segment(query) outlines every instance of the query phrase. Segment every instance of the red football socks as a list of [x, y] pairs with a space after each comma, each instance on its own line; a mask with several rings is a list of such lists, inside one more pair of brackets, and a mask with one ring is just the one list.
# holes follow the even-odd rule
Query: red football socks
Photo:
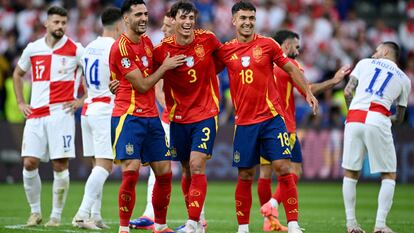
[[239, 176], [238, 180], [235, 193], [235, 197], [236, 213], [239, 226], [240, 225], [245, 224], [249, 224], [250, 216], [250, 211], [252, 204], [252, 194], [251, 190], [252, 184], [252, 180], [242, 180]]
[[154, 185], [153, 192], [152, 200], [154, 212], [155, 219], [155, 223], [160, 224], [166, 224], [166, 219], [168, 207], [170, 200], [172, 186], [171, 181], [172, 183], [172, 172], [163, 175], [157, 176], [156, 175], [156, 180]]
[[120, 226], [129, 226], [129, 221], [131, 217], [135, 203], [135, 187], [138, 180], [138, 172], [136, 171], [124, 171], [122, 174], [122, 181], [119, 192], [118, 199], [119, 212], [120, 222]]
[[188, 193], [190, 188], [191, 182], [191, 177], [188, 177], [182, 176], [181, 185], [182, 191], [184, 196], [185, 204], [188, 211], [188, 209], [189, 204]]
[[189, 202], [188, 207], [188, 211], [189, 219], [193, 220], [197, 222], [199, 221], [200, 215], [201, 212], [203, 207], [206, 195], [207, 189], [207, 179], [205, 174], [194, 174], [191, 178], [191, 184], [188, 195], [188, 200]]
[[271, 184], [271, 179], [260, 178], [259, 177], [258, 182], [257, 190], [260, 203], [260, 206], [262, 206], [271, 199], [272, 195]]
[[[289, 174], [287, 175], [279, 176], [278, 178], [279, 193], [279, 194], [277, 190], [273, 196], [276, 200], [280, 203], [278, 199], [276, 198], [280, 198], [281, 202], [283, 203], [286, 215], [287, 221], [288, 222], [293, 221], [297, 221], [298, 219], [298, 196], [296, 184], [297, 180], [297, 176], [294, 174]], [[277, 193], [280, 196], [276, 197]]]

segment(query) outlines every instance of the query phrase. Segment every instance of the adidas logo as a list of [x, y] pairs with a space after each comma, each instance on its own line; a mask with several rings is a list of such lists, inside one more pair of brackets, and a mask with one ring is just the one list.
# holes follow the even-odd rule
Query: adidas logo
[[205, 142], [201, 144], [197, 147], [201, 149], [206, 149], [207, 151], [207, 146]]
[[283, 153], [283, 155], [287, 155], [291, 154], [290, 150], [289, 150], [287, 147]]
[[237, 60], [238, 58], [238, 57], [235, 53], [231, 56], [230, 61]]
[[200, 206], [198, 202], [199, 201], [195, 201], [191, 203], [190, 202], [189, 207], [194, 207], [199, 208]]
[[238, 216], [244, 216], [243, 212], [241, 211], [237, 211], [236, 214]]
[[298, 210], [296, 209], [294, 209], [288, 212], [291, 214], [294, 213], [298, 213]]
[[125, 206], [123, 206], [119, 208], [120, 210], [121, 211], [127, 213], [129, 212], [129, 209]]

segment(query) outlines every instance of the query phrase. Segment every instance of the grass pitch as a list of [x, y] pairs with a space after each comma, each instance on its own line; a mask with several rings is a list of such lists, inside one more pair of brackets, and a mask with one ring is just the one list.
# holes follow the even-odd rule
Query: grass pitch
[[[0, 232], [14, 233], [27, 232], [117, 232], [118, 226], [117, 195], [120, 182], [113, 181], [106, 184], [104, 190], [102, 212], [105, 222], [111, 226], [111, 230], [99, 231], [82, 230], [71, 227], [71, 221], [80, 204], [83, 193], [84, 182], [71, 182], [70, 190], [65, 208], [63, 212], [62, 227], [52, 229], [41, 226], [30, 228], [23, 227], [29, 215], [29, 209], [21, 183], [12, 185], [0, 184]], [[300, 208], [300, 226], [306, 229], [305, 233], [338, 233], [345, 232], [345, 218], [340, 183], [307, 183], [301, 182], [299, 186]], [[208, 232], [215, 233], [233, 233], [237, 231], [237, 224], [234, 206], [234, 196], [235, 182], [209, 182], [206, 206], [206, 214], [208, 225]], [[414, 232], [414, 185], [397, 185], [392, 209], [388, 217], [388, 225], [399, 233], [405, 233]], [[377, 196], [379, 189], [379, 183], [359, 183], [357, 191], [357, 217], [359, 222], [367, 232], [372, 232], [374, 226], [377, 206]], [[173, 186], [173, 190], [170, 207], [168, 213], [168, 224], [172, 229], [186, 222], [186, 213], [179, 183], [175, 182]], [[260, 216], [256, 187], [253, 186], [253, 203], [251, 217], [250, 232], [261, 232], [263, 220]], [[51, 210], [51, 183], [43, 183], [42, 194], [43, 223], [47, 221]], [[137, 188], [137, 201], [133, 216], [139, 216], [145, 207], [146, 193], [145, 182], [141, 180]], [[285, 217], [282, 209], [280, 215], [281, 222], [285, 224]], [[151, 232], [149, 231], [131, 230], [131, 232]]]

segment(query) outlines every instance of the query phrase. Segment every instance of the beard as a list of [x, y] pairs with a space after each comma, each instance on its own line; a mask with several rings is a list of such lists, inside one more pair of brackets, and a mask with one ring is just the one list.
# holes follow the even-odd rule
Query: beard
[[64, 35], [64, 31], [62, 30], [58, 30], [51, 32], [51, 35], [56, 39], [61, 39]]
[[138, 34], [139, 35], [141, 35], [145, 33], [147, 29], [147, 27], [143, 28], [142, 26], [139, 26], [140, 22], [136, 22], [138, 23], [134, 24], [132, 28], [134, 32]]

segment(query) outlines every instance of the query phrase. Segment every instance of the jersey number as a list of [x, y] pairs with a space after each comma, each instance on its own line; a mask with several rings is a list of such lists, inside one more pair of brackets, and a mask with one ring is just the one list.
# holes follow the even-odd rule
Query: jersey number
[[280, 141], [282, 147], [286, 146], [290, 146], [290, 140], [289, 136], [287, 132], [283, 132], [285, 133], [279, 133], [277, 137]]
[[[383, 92], [386, 87], [393, 76], [393, 73], [389, 72], [387, 72], [387, 76], [386, 78], [380, 87], [378, 91], [377, 91], [374, 93], [380, 97], [383, 97]], [[367, 92], [371, 94], [373, 94], [373, 87], [378, 77], [382, 70], [378, 68], [375, 68], [375, 73], [369, 85], [365, 90], [365, 92]]]
[[66, 135], [62, 136], [63, 138], [63, 145], [64, 149], [69, 149], [71, 144], [70, 145], [72, 138], [72, 136], [70, 135]]
[[97, 88], [95, 89], [99, 89], [100, 84], [98, 72], [99, 66], [99, 59], [97, 59], [94, 61], [90, 67], [88, 67], [88, 58], [85, 58], [85, 67], [84, 72], [86, 80], [87, 85], [89, 88], [89, 85], [93, 85]]
[[242, 80], [242, 84], [251, 84], [253, 81], [253, 71], [250, 69], [246, 69], [248, 70], [240, 70], [242, 71], [238, 74], [240, 75]]
[[197, 78], [196, 74], [196, 70], [195, 69], [192, 69], [188, 70], [188, 75], [189, 75], [193, 78], [188, 82], [192, 83], [196, 82]]
[[36, 65], [35, 68], [35, 73], [36, 71], [35, 78], [37, 80], [41, 80], [44, 72], [45, 70], [45, 66], [43, 65]]

